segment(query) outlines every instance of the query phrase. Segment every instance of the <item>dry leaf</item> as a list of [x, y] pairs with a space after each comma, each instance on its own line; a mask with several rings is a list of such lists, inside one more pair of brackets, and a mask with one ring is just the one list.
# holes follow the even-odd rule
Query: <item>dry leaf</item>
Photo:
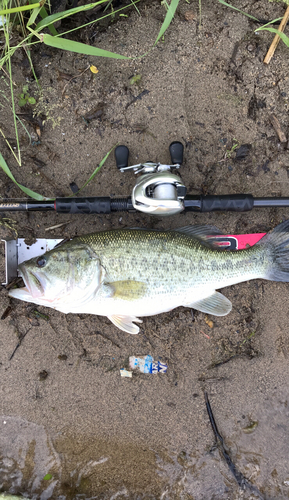
[[91, 72], [95, 74], [97, 74], [99, 70], [98, 70], [96, 66], [92, 65], [90, 67]]

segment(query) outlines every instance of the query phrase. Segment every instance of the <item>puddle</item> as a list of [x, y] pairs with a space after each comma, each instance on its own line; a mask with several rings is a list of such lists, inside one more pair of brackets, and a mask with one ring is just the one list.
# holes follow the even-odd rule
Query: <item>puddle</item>
[[[266, 493], [265, 498], [288, 499], [289, 495], [288, 453], [289, 445], [289, 395], [286, 389], [278, 390], [256, 407], [252, 415], [244, 415], [236, 431], [228, 442], [235, 455], [239, 467], [250, 481], [255, 484]], [[252, 426], [252, 432], [249, 433], [245, 432], [249, 421], [258, 423], [258, 426]]]
[[[204, 500], [209, 498], [222, 499], [228, 498], [233, 499], [242, 498], [234, 494], [239, 491], [219, 455], [218, 450], [188, 454], [185, 450], [179, 453], [153, 450], [140, 443], [136, 444], [111, 440], [92, 439], [88, 441], [77, 436], [64, 436], [57, 439], [54, 445], [43, 427], [20, 418], [3, 416], [0, 420], [1, 427], [0, 446], [0, 490], [15, 494], [20, 494], [34, 500], [44, 500], [48, 499], [69, 500], [75, 499], [88, 500], [96, 499], [107, 500], [123, 499], [136, 500], [175, 500]], [[44, 479], [48, 474], [51, 479]]]
[[156, 471], [155, 452], [142, 444], [122, 443], [111, 440], [91, 439], [82, 439], [78, 436], [67, 436], [58, 438], [53, 445], [51, 438], [43, 427], [36, 424], [17, 417], [0, 416], [0, 492], [8, 492], [15, 495], [21, 495], [34, 500], [46, 500], [54, 498], [61, 500], [84, 499], [88, 500], [94, 498], [108, 500], [127, 498], [134, 499], [157, 499], [161, 493], [161, 481]]
[[[47, 434], [43, 427], [36, 424], [17, 417], [1, 416], [0, 419], [0, 491], [4, 491], [14, 494], [20, 494], [35, 499], [46, 500], [53, 497], [61, 482], [61, 464], [59, 456], [56, 452], [50, 438]], [[50, 480], [44, 480], [44, 477], [48, 474], [52, 475]]]
[[65, 495], [66, 500], [77, 498], [89, 499], [94, 498], [105, 500], [124, 499], [154, 499], [159, 498], [162, 492], [163, 481], [157, 472], [156, 453], [145, 443], [141, 441], [137, 443], [131, 441], [111, 438], [104, 439], [94, 436], [90, 439], [86, 436], [73, 435], [69, 434], [57, 439], [55, 446], [63, 458], [61, 494]]
[[[209, 499], [222, 500], [227, 499], [232, 500], [260, 498], [251, 491], [241, 490], [236, 483], [226, 464], [221, 458], [217, 448], [209, 447], [191, 451], [183, 450], [177, 453], [176, 450], [153, 449], [141, 442], [135, 443], [110, 439], [88, 438], [65, 433], [53, 442], [43, 427], [20, 418], [1, 416], [0, 421], [0, 491], [22, 495], [33, 500], [46, 500], [50, 499], [65, 500], [113, 500], [117, 499], [140, 500], [205, 500]], [[259, 419], [259, 426], [251, 435], [236, 431], [231, 439], [225, 438], [226, 444], [237, 466], [253, 484], [258, 485], [265, 498], [288, 498], [289, 477], [286, 470], [288, 443], [287, 437], [280, 439], [284, 429], [284, 417], [288, 417], [287, 398], [281, 401], [269, 402], [262, 408], [256, 408], [256, 414]], [[268, 440], [262, 440], [258, 429], [259, 427], [271, 435], [273, 443], [279, 442], [278, 450], [272, 447], [270, 456]], [[284, 465], [273, 467], [278, 454]]]
[[226, 470], [222, 463], [218, 462], [217, 457], [218, 451], [215, 456], [208, 453], [204, 456], [200, 453], [196, 452], [190, 455], [183, 451], [177, 455], [172, 453], [169, 461], [165, 458], [158, 457], [158, 461], [159, 473], [166, 484], [161, 496], [161, 500], [172, 500], [177, 498], [183, 500], [200, 500], [220, 498], [226, 498], [229, 490], [224, 481], [222, 474], [226, 476]]
[[[149, 500], [195, 499], [212, 498], [213, 494], [224, 494], [227, 489], [219, 470], [219, 467], [225, 475], [227, 467], [218, 460], [218, 455], [195, 453], [189, 456], [184, 450], [178, 454], [164, 450], [153, 450], [141, 443], [122, 442], [111, 439], [104, 440], [96, 438], [88, 440], [79, 436], [67, 435], [57, 438], [54, 444], [43, 427], [20, 418], [1, 416], [0, 421], [1, 428], [0, 443], [0, 491], [22, 495], [34, 500], [46, 500], [54, 498], [61, 500], [81, 499], [86, 500], [98, 499], [107, 500], [123, 499], [136, 500], [144, 499]], [[45, 481], [48, 474], [51, 478]]]

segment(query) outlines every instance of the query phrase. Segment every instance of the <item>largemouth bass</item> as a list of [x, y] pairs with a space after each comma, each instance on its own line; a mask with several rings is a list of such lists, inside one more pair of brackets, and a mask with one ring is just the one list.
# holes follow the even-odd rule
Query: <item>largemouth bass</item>
[[53, 308], [64, 313], [86, 313], [107, 316], [119, 329], [132, 334], [139, 333], [139, 327], [134, 323], [142, 322], [138, 317], [154, 315], [169, 311], [179, 306], [191, 307], [200, 311], [218, 316], [226, 315], [231, 311], [232, 305], [228, 298], [215, 290], [234, 284], [257, 278], [279, 281], [289, 281], [289, 220], [275, 228], [250, 249], [235, 251], [223, 251], [215, 246], [212, 226], [191, 226], [172, 231], [160, 231], [136, 229], [125, 229], [106, 231], [78, 237], [59, 246], [43, 255], [25, 262], [18, 267], [26, 287], [10, 290], [9, 296]]

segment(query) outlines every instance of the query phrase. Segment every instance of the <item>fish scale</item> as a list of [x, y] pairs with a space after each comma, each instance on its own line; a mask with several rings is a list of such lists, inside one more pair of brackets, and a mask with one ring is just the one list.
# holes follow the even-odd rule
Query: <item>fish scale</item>
[[35, 258], [20, 265], [20, 272], [25, 282], [26, 288], [9, 291], [12, 297], [54, 308], [64, 313], [86, 313], [107, 316], [118, 328], [129, 333], [138, 333], [139, 327], [134, 323], [142, 321], [137, 317], [154, 315], [182, 306], [192, 307], [203, 312], [220, 316], [228, 314], [232, 306], [231, 302], [223, 295], [215, 290], [240, 282], [258, 278], [280, 281], [289, 281], [289, 220], [270, 232], [251, 248], [238, 251], [225, 251], [215, 246], [214, 234], [219, 234], [216, 229], [209, 226], [190, 226], [172, 231], [160, 231], [136, 229], [123, 229], [107, 231], [80, 236], [62, 244], [39, 258]]

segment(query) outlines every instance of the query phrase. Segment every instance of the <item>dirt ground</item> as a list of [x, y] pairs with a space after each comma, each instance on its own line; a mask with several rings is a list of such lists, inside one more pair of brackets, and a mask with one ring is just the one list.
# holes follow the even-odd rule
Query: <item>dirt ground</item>
[[[132, 336], [120, 331], [105, 317], [67, 314], [9, 299], [7, 290], [2, 286], [0, 316], [10, 304], [12, 311], [0, 324], [0, 490], [37, 499], [192, 499], [289, 499], [289, 385], [288, 284], [257, 280], [235, 285], [223, 291], [233, 304], [233, 310], [227, 317], [209, 317], [214, 326], [210, 328], [207, 315], [182, 308], [144, 319], [139, 336]], [[131, 164], [147, 160], [169, 162], [169, 143], [177, 139], [184, 144], [184, 162], [179, 172], [190, 194], [251, 193], [255, 196], [288, 196], [289, 155], [272, 126], [270, 115], [275, 114], [288, 138], [288, 49], [281, 42], [269, 66], [262, 62], [274, 35], [267, 32], [253, 33], [258, 26], [244, 16], [214, 1], [202, 0], [201, 27], [197, 0], [182, 1], [164, 38], [144, 57], [127, 61], [83, 56], [37, 44], [31, 55], [42, 89], [40, 94], [21, 50], [13, 58], [13, 78], [19, 94], [26, 83], [37, 102], [34, 108], [42, 118], [46, 117], [39, 144], [30, 143], [27, 134], [20, 128], [23, 167], [17, 165], [1, 137], [0, 146], [3, 154], [17, 181], [49, 197], [73, 194], [69, 184], [83, 185], [106, 153], [117, 143], [129, 146]], [[31, 241], [38, 237], [64, 238], [110, 228], [135, 227], [166, 229], [193, 224], [213, 224], [226, 233], [265, 232], [287, 218], [288, 209], [263, 209], [242, 213], [179, 214], [162, 220], [141, 213], [94, 216], [34, 213], [2, 214], [15, 220], [18, 236]], [[166, 12], [160, 1], [140, 2], [139, 15], [133, 7], [125, 16], [108, 25], [88, 27], [73, 38], [128, 56], [139, 56], [152, 47]], [[84, 196], [129, 196], [135, 183], [134, 173], [119, 173], [112, 153], [98, 174], [83, 191]], [[136, 374], [130, 379], [119, 377], [129, 355], [148, 355], [168, 363], [167, 374], [152, 375]], [[261, 493], [248, 486], [240, 488], [216, 446], [203, 393], [207, 392], [218, 428], [235, 466]], [[233, 4], [259, 18], [272, 19], [284, 15], [283, 3], [238, 0]], [[13, 121], [2, 92], [7, 93], [8, 78], [1, 73], [1, 128], [7, 137], [13, 138]], [[17, 187], [0, 172], [1, 196], [10, 198], [23, 197]], [[252, 145], [245, 159], [236, 160], [236, 149], [243, 144]], [[2, 224], [0, 236], [7, 239], [16, 235]], [[142, 75], [138, 85], [129, 83], [135, 74]], [[98, 67], [97, 75], [86, 69], [92, 64]], [[4, 275], [4, 249], [1, 250], [1, 270]], [[36, 135], [33, 126], [25, 120], [29, 133]], [[46, 229], [64, 222], [68, 224], [53, 230]], [[24, 338], [10, 360], [20, 337]], [[68, 21], [59, 30], [72, 27]], [[46, 316], [35, 317], [35, 309]], [[143, 97], [132, 102], [145, 89]]]

